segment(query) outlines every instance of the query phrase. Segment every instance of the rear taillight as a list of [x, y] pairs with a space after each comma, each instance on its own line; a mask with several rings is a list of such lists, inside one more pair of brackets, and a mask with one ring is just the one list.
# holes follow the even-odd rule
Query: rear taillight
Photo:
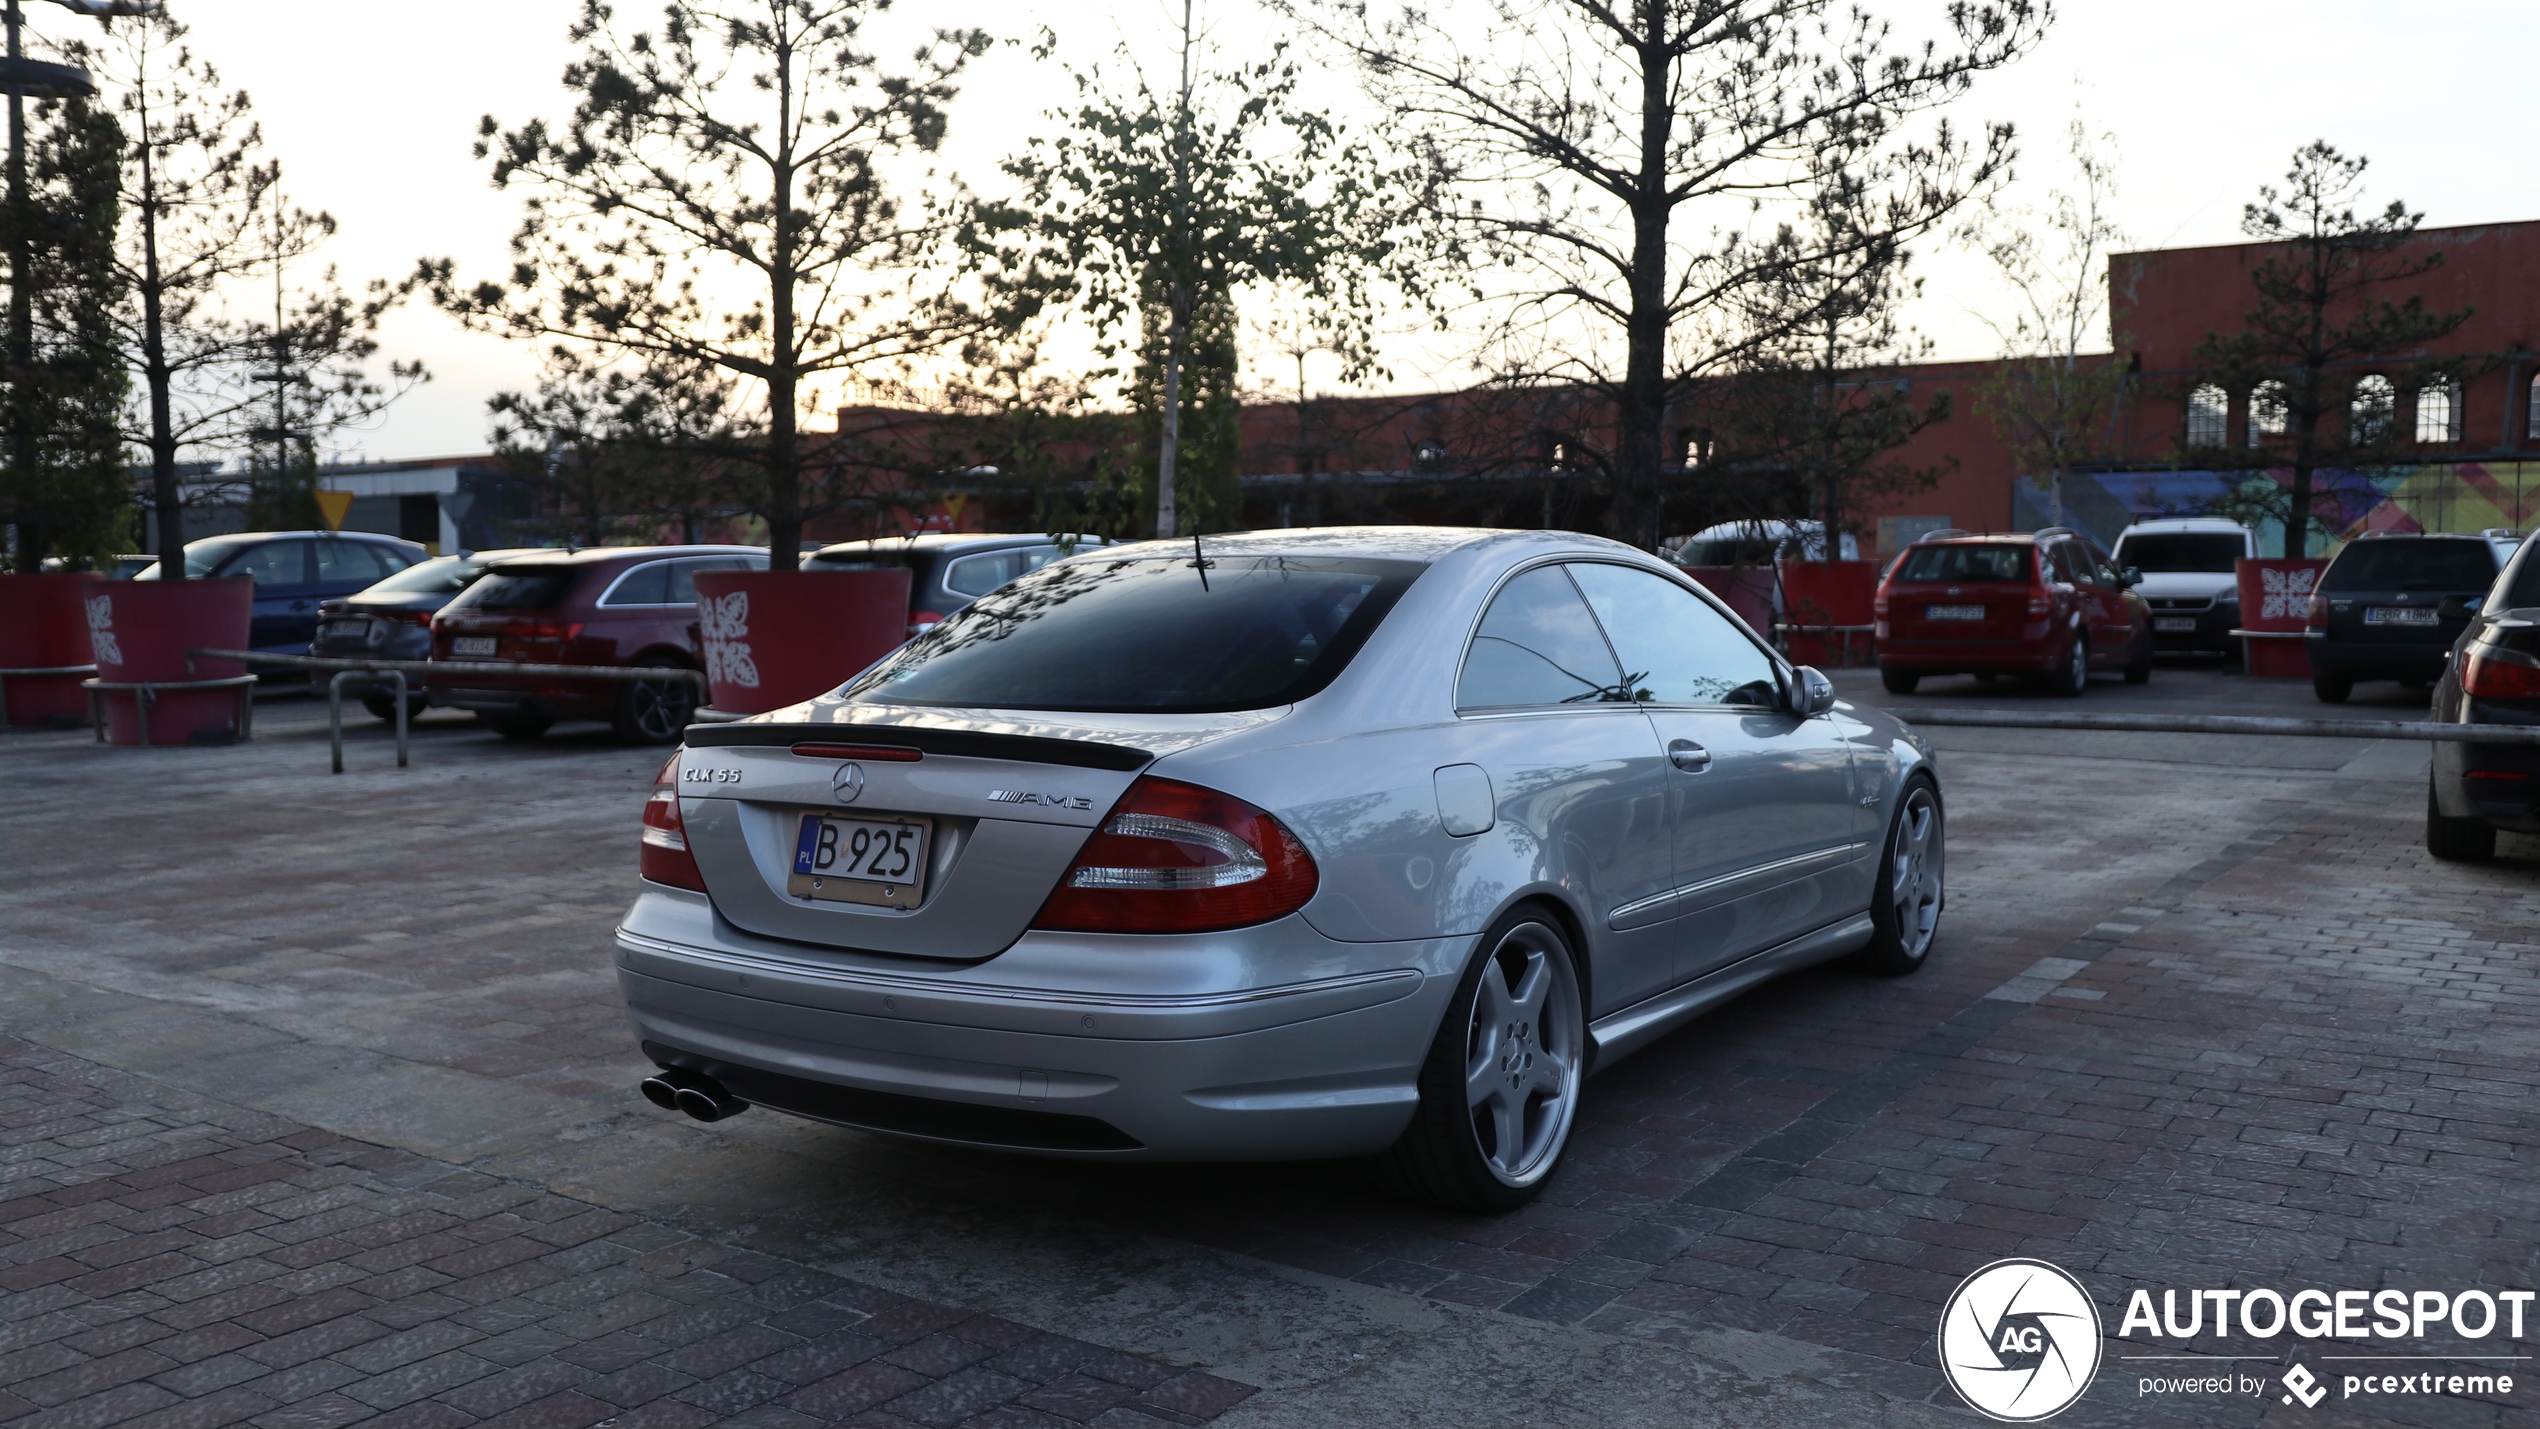
[[2540, 667], [2470, 650], [2464, 653], [2461, 663], [2461, 686], [2466, 695], [2486, 699], [2540, 699]]
[[643, 809], [639, 867], [643, 880], [704, 893], [706, 886], [686, 840], [679, 804], [678, 781], [681, 756], [673, 755], [657, 776], [654, 789]]
[[1874, 594], [1873, 610], [1874, 618], [1884, 620], [1889, 614], [1889, 595], [1887, 586], [1883, 583]]
[[2053, 611], [2054, 605], [2052, 592], [2041, 581], [2031, 586], [2026, 605], [2026, 614], [2031, 618], [2050, 615]]
[[387, 619], [408, 623], [418, 628], [431, 629], [433, 621], [433, 612], [425, 611], [396, 611], [388, 613]]
[[1176, 781], [1147, 777], [1136, 780], [1083, 847], [1034, 921], [1035, 928], [1067, 932], [1182, 933], [1217, 931], [1275, 920], [1303, 906], [1318, 888], [1318, 869], [1301, 843], [1269, 813], [1232, 796]]
[[2324, 630], [2328, 628], [2330, 621], [2330, 605], [2326, 592], [2314, 589], [2308, 596], [2305, 607], [2306, 628]]
[[505, 627], [506, 633], [533, 640], [571, 640], [577, 638], [583, 629], [583, 623], [546, 619], [512, 621]]

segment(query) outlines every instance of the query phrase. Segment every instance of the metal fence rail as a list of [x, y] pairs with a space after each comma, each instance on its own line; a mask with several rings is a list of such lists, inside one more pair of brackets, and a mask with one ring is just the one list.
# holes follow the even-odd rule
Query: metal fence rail
[[1910, 707], [1888, 707], [1886, 712], [1909, 723], [1931, 726], [2296, 736], [2305, 737], [2387, 739], [2478, 744], [2540, 746], [2540, 726], [2471, 725], [2430, 722], [2209, 715], [2149, 715]]

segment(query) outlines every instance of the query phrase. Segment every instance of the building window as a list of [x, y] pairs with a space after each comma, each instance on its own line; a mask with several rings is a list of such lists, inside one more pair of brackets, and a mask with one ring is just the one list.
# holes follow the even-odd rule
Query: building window
[[2540, 441], [2540, 376], [2534, 376], [2527, 392], [2526, 416], [2527, 438]]
[[2259, 384], [2252, 392], [2249, 409], [2248, 438], [2250, 446], [2260, 446], [2266, 439], [2286, 437], [2290, 430], [2290, 413], [2285, 388], [2282, 383], [2270, 381]]
[[2416, 395], [2415, 438], [2419, 443], [2456, 443], [2462, 440], [2464, 419], [2462, 393], [2458, 384], [2447, 381], [2436, 381], [2419, 388]]
[[2186, 440], [2189, 446], [2209, 447], [2222, 445], [2226, 440], [2229, 398], [2223, 388], [2212, 384], [2202, 384], [2193, 389], [2188, 396]]
[[2350, 437], [2356, 444], [2371, 445], [2390, 440], [2395, 430], [2396, 389], [2390, 378], [2380, 374], [2371, 374], [2360, 379], [2355, 386], [2349, 414]]

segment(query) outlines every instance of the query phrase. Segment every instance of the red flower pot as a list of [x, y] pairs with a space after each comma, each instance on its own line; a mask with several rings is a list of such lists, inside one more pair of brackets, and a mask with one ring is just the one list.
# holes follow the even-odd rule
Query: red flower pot
[[1874, 647], [1871, 630], [1879, 567], [1875, 560], [1785, 561], [1779, 567], [1785, 621], [1794, 626], [1862, 626], [1850, 635], [1840, 633], [1812, 634], [1794, 630], [1785, 639], [1790, 659], [1796, 664], [1835, 667], [1850, 665], [1856, 653], [1866, 661]]
[[49, 675], [0, 675], [0, 697], [4, 697], [8, 722], [33, 725], [61, 719], [85, 720], [88, 705], [81, 684], [93, 659], [84, 595], [103, 585], [106, 577], [95, 573], [42, 573], [0, 576], [0, 670], [70, 669], [72, 673]]
[[[171, 581], [112, 581], [86, 593], [87, 623], [101, 683], [182, 682], [230, 678], [248, 673], [238, 661], [196, 659], [189, 669], [187, 651], [197, 648], [246, 649], [254, 586], [248, 578]], [[241, 694], [236, 688], [154, 691], [147, 718], [152, 745], [185, 745], [202, 736], [241, 734]], [[109, 743], [139, 744], [138, 691], [104, 691]]]
[[756, 715], [824, 695], [905, 641], [911, 577], [904, 568], [824, 572], [736, 571], [702, 572], [695, 576], [701, 645], [715, 711]]
[[2247, 672], [2256, 677], [2306, 679], [2312, 674], [2304, 637], [2309, 598], [2323, 569], [2330, 563], [2325, 559], [2240, 559], [2236, 561], [2241, 629], [2251, 633], [2244, 639]]

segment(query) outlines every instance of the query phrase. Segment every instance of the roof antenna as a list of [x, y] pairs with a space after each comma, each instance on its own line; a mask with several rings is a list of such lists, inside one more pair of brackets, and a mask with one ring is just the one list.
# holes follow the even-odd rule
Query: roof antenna
[[1194, 562], [1202, 581], [1204, 594], [1210, 589], [1206, 573], [1206, 562], [1201, 546], [1201, 535], [1195, 530], [1194, 535]]

